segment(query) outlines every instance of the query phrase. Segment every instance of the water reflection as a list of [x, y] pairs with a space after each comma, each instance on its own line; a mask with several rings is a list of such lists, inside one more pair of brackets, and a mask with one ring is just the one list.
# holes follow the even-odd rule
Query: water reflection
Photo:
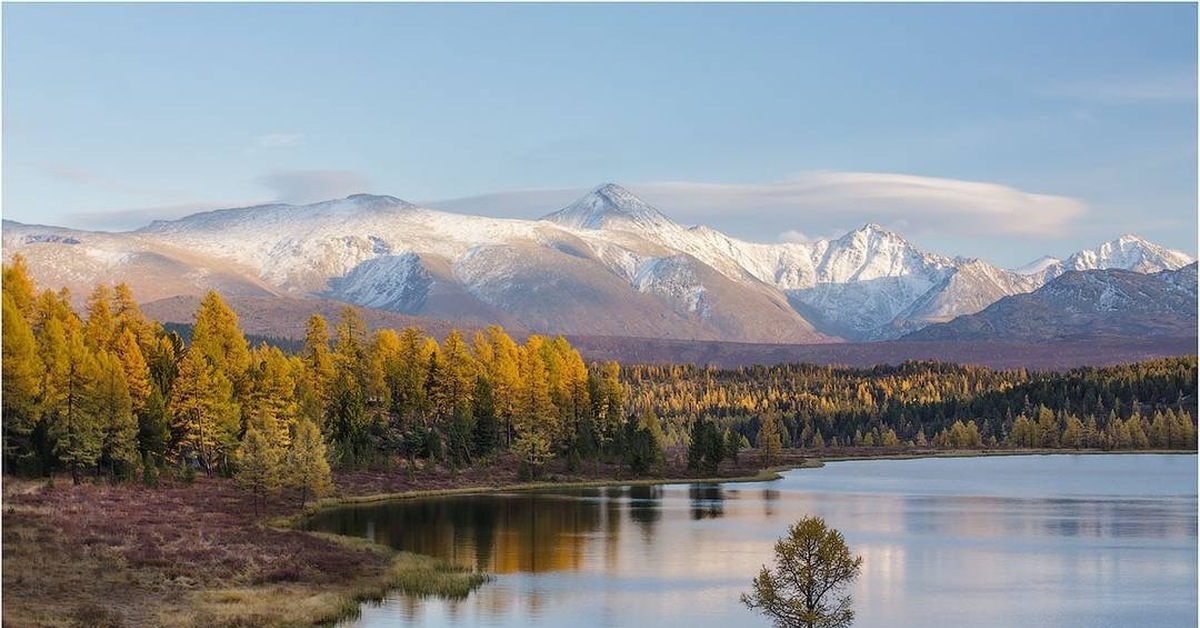
[[702, 484], [689, 486], [688, 492], [691, 503], [691, 519], [696, 520], [720, 517], [724, 515], [724, 504], [725, 496], [722, 486], [718, 484]]
[[[866, 558], [863, 575], [852, 592], [861, 626], [924, 626], [933, 612], [941, 625], [1001, 626], [1052, 623], [1067, 627], [1196, 625], [1196, 559], [1197, 513], [1195, 457], [1173, 457], [1171, 474], [1158, 467], [1160, 457], [1094, 456], [1081, 462], [1061, 457], [990, 460], [836, 463], [822, 469], [791, 472], [779, 482], [724, 486], [711, 484], [619, 487], [558, 492], [481, 495], [408, 501], [327, 512], [309, 523], [312, 528], [374, 538], [397, 548], [435, 555], [501, 576], [462, 601], [396, 599], [364, 613], [363, 626], [419, 625], [582, 626], [641, 625], [687, 627], [767, 624], [736, 602], [788, 523], [806, 515], [819, 515], [844, 533], [853, 550]], [[1021, 491], [1003, 488], [1004, 481], [1023, 474], [1040, 479], [1040, 485], [1018, 481]]]

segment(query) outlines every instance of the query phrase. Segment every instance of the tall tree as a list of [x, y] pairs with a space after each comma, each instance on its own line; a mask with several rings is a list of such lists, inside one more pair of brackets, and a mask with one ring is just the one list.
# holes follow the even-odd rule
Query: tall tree
[[763, 417], [758, 439], [759, 455], [764, 466], [771, 466], [778, 463], [781, 453], [782, 445], [780, 417], [776, 411], [769, 411]]
[[96, 353], [96, 377], [93, 404], [100, 432], [100, 464], [107, 466], [113, 478], [132, 477], [141, 458], [137, 448], [138, 422], [133, 413], [133, 404], [126, 381], [124, 370], [117, 355], [106, 351]]
[[209, 291], [202, 300], [196, 314], [192, 335], [191, 351], [197, 352], [204, 356], [214, 372], [222, 374], [232, 383], [235, 395], [239, 396], [245, 391], [246, 375], [249, 364], [249, 346], [239, 325], [237, 315], [224, 301], [217, 291]]
[[181, 461], [194, 460], [209, 474], [217, 465], [228, 460], [236, 449], [240, 424], [238, 407], [232, 402], [232, 384], [223, 374], [210, 367], [206, 358], [195, 349], [188, 351], [181, 362], [168, 406], [168, 413], [171, 418], [173, 450]]
[[247, 430], [245, 437], [237, 453], [239, 471], [235, 478], [238, 486], [251, 492], [256, 517], [259, 511], [260, 498], [265, 507], [267, 497], [277, 494], [282, 485], [282, 448], [255, 425], [251, 425]]
[[28, 468], [34, 460], [33, 432], [40, 419], [39, 406], [42, 375], [44, 369], [32, 329], [15, 299], [5, 286], [0, 324], [2, 324], [2, 337], [0, 341], [2, 352], [0, 383], [2, 390], [0, 397], [0, 411], [3, 417], [3, 470], [8, 473], [22, 467]]
[[23, 255], [19, 253], [13, 255], [13, 257], [10, 264], [3, 265], [0, 281], [4, 293], [9, 294], [13, 300], [16, 307], [22, 314], [28, 318], [32, 317], [34, 313], [34, 305], [36, 296], [35, 285], [30, 275], [27, 261]]
[[62, 353], [48, 362], [48, 375], [45, 396], [51, 432], [55, 440], [54, 451], [60, 461], [69, 468], [74, 484], [80, 484], [82, 470], [95, 464], [100, 454], [101, 446], [101, 435], [95, 403], [97, 368], [95, 358], [88, 350], [79, 331], [64, 334], [58, 320], [54, 319], [48, 322], [48, 337], [64, 336], [63, 341], [52, 343], [60, 346]]
[[314, 497], [322, 497], [333, 489], [331, 472], [326, 455], [326, 447], [319, 430], [313, 422], [302, 418], [297, 424], [292, 444], [287, 456], [286, 473], [286, 485], [301, 491], [301, 508], [305, 505], [310, 495]]

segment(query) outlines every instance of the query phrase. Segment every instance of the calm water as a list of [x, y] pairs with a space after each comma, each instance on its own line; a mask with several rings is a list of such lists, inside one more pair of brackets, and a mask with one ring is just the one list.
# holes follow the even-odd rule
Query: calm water
[[837, 462], [820, 469], [792, 471], [779, 481], [753, 484], [688, 485], [469, 496], [409, 501], [326, 513], [311, 527], [372, 538], [406, 550], [430, 554], [499, 575], [464, 601], [414, 600], [397, 594], [380, 606], [368, 606], [354, 626], [463, 625], [510, 626], [770, 626], [768, 620], [741, 607], [738, 600], [789, 524], [804, 515], [818, 515], [843, 532], [852, 549], [865, 558], [863, 573], [852, 589], [859, 627], [997, 626], [1148, 627], [1197, 626], [1197, 456], [1114, 455], [1110, 456], [1048, 456]]

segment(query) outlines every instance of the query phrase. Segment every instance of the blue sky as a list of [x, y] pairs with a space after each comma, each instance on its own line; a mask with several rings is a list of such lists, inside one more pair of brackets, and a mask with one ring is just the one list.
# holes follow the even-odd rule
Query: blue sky
[[1044, 253], [1063, 255], [1130, 231], [1195, 256], [1197, 233], [1197, 10], [1195, 4], [845, 5], [787, 4], [412, 5], [366, 4], [65, 5], [8, 3], [3, 6], [3, 215], [12, 220], [115, 230], [200, 210], [272, 201], [305, 202], [367, 190], [455, 210], [516, 217], [539, 217], [605, 180], [624, 184], [683, 223], [703, 223], [756, 242], [825, 237], [874, 221], [895, 229], [926, 249], [1016, 266]]

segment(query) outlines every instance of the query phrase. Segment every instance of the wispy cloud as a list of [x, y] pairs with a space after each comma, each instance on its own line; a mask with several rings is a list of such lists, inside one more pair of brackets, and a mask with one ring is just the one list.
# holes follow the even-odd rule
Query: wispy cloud
[[1112, 76], [1082, 80], [1067, 81], [1044, 90], [1048, 95], [1075, 100], [1114, 105], [1124, 105], [1170, 103], [1188, 103], [1197, 101], [1197, 68], [1175, 70], [1135, 75]]
[[253, 141], [253, 145], [258, 148], [284, 148], [300, 146], [304, 144], [305, 138], [303, 134], [297, 133], [275, 133], [262, 135], [255, 137]]
[[[738, 184], [687, 182], [656, 182], [628, 185], [629, 189], [681, 223], [706, 224], [741, 237], [798, 239], [823, 234], [850, 223], [876, 222], [913, 234], [976, 236], [1002, 235], [1041, 238], [1060, 237], [1088, 209], [1082, 201], [1068, 197], [1028, 192], [1000, 184], [902, 174], [855, 172], [808, 172], [777, 182]], [[523, 190], [426, 203], [432, 207], [498, 216], [535, 217], [562, 207], [588, 191], [584, 189], [552, 189], [548, 190]]]
[[286, 170], [272, 172], [256, 178], [255, 182], [270, 190], [277, 201], [296, 204], [312, 203], [369, 191], [370, 181], [358, 173], [342, 170]]

